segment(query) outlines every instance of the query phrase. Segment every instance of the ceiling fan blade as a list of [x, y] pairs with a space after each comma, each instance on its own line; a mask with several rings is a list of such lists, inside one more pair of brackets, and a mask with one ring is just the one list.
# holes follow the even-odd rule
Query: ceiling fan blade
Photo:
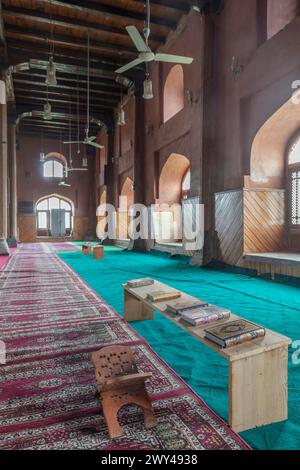
[[88, 171], [88, 168], [72, 168], [67, 170], [69, 171], [67, 172], [78, 171]]
[[130, 69], [137, 66], [138, 65], [144, 62], [143, 61], [143, 60], [139, 58], [138, 58], [134, 60], [120, 68], [115, 71], [115, 73], [121, 74]]
[[69, 141], [67, 142], [63, 142], [63, 144], [78, 144], [79, 142], [79, 144], [84, 142], [80, 141]]
[[191, 57], [174, 55], [170, 54], [157, 53], [159, 54], [155, 54], [155, 58], [154, 59], [155, 61], [164, 62], [174, 63], [181, 64], [190, 64], [192, 63], [194, 59]]
[[149, 48], [145, 42], [143, 38], [138, 30], [135, 26], [127, 26], [126, 29], [131, 39], [135, 45], [139, 53], [140, 52], [148, 52], [149, 50]]
[[97, 137], [95, 136], [92, 136], [88, 137], [89, 142], [90, 141], [92, 141], [96, 140]]
[[86, 144], [94, 147], [100, 149], [104, 149], [104, 146], [101, 145], [93, 142], [86, 142]]

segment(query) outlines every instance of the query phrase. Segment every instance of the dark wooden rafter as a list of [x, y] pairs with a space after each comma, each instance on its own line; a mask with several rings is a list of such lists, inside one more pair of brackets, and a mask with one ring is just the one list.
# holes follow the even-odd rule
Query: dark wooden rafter
[[[39, 132], [43, 128], [51, 134], [55, 129], [64, 130], [69, 124], [69, 110], [71, 105], [71, 126], [77, 129], [77, 104], [82, 116], [86, 115], [87, 68], [86, 63], [87, 37], [90, 36], [90, 86], [90, 112], [96, 119], [100, 116], [105, 116], [110, 126], [113, 121], [114, 111], [120, 99], [120, 85], [116, 83], [115, 70], [136, 57], [137, 52], [125, 28], [128, 25], [135, 25], [141, 33], [145, 25], [146, 9], [144, 0], [0, 0], [0, 47], [5, 44], [9, 61], [8, 75], [14, 78], [14, 82], [18, 114], [30, 110], [41, 113], [39, 116], [27, 117], [21, 122], [22, 128], [29, 132]], [[150, 45], [153, 50], [159, 49], [174, 30], [181, 19], [198, 0], [151, 0], [151, 30]], [[57, 72], [58, 85], [47, 87], [45, 82], [49, 56], [53, 53]], [[47, 100], [51, 103], [53, 109], [68, 118], [54, 119], [49, 124], [43, 120], [43, 107]], [[143, 64], [125, 74], [131, 81], [136, 82], [136, 90], [144, 78], [145, 68]], [[79, 122], [81, 133], [85, 126], [86, 118]], [[77, 103], [77, 90], [80, 96]]]
[[[34, 91], [37, 93], [46, 93], [47, 84], [46, 86], [45, 81], [46, 80], [42, 81], [24, 80], [24, 79], [14, 78], [15, 88], [21, 91]], [[69, 91], [71, 96], [71, 92], [75, 92], [79, 91], [81, 98], [86, 92], [86, 88], [79, 87], [68, 85], [64, 85], [60, 84], [55, 86], [49, 86], [49, 93], [54, 93], [59, 94], [58, 90], [62, 90], [63, 95]], [[91, 97], [99, 98], [100, 95], [113, 97], [115, 100], [120, 98], [120, 92], [117, 88], [113, 90], [113, 89], [106, 90], [95, 88], [91, 88]]]
[[0, 0], [0, 78], [5, 80], [7, 89], [8, 101], [10, 105], [14, 110], [15, 106], [15, 96], [14, 92], [13, 79], [11, 74], [7, 70], [8, 62], [7, 47], [7, 43], [5, 34], [5, 30], [3, 18], [2, 4], [2, 0]]
[[[45, 80], [46, 74], [33, 70], [29, 70], [31, 71], [15, 72], [15, 81], [19, 80], [28, 81], [34, 86], [39, 86], [39, 84], [45, 84]], [[56, 87], [61, 87], [68, 86], [76, 89], [77, 85], [86, 89], [87, 83], [86, 77], [78, 76], [72, 76], [62, 73], [58, 73], [59, 79], [59, 83]], [[93, 79], [91, 76], [90, 83], [91, 87], [95, 92], [100, 91], [105, 91], [108, 87], [110, 91], [116, 91], [120, 92], [119, 85], [114, 81], [107, 79]]]
[[[128, 24], [135, 25], [138, 29], [143, 29], [145, 20], [145, 14], [133, 14], [126, 10], [121, 10], [112, 5], [108, 6], [102, 4], [98, 2], [93, 2], [86, 0], [84, 2], [75, 0], [71, 2], [54, 0], [32, 0], [28, 6], [28, 1], [24, 0], [3, 0], [4, 7], [13, 11], [22, 11], [26, 12], [26, 9], [31, 9], [34, 5], [34, 9], [40, 11], [40, 15], [44, 15], [47, 19], [52, 12], [52, 17], [55, 22], [60, 21], [61, 18], [75, 18], [81, 27], [81, 21], [90, 26], [94, 24], [96, 29], [112, 32], [117, 31], [121, 34], [127, 34], [123, 31]], [[160, 37], [167, 34], [171, 29], [176, 27], [176, 23], [168, 21], [167, 17], [156, 18], [152, 15], [151, 28], [153, 31], [153, 37]]]

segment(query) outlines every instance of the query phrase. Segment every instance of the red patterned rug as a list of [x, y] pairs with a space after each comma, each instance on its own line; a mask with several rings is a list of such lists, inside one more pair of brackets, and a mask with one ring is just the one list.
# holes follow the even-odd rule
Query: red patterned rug
[[[5, 341], [7, 349], [7, 364], [0, 367], [0, 449], [87, 449], [110, 450], [114, 449], [177, 450], [248, 449], [247, 444], [237, 435], [192, 391], [178, 375], [165, 364], [133, 329], [62, 261], [44, 244], [22, 245], [0, 273], [0, 339]], [[114, 440], [109, 439], [99, 399], [95, 397], [94, 371], [90, 361], [90, 352], [111, 344], [127, 344], [133, 348], [139, 370], [154, 374], [147, 385], [158, 421], [157, 427], [149, 430], [145, 429], [140, 411], [136, 406], [125, 407], [121, 410], [119, 418], [124, 428], [124, 437]]]

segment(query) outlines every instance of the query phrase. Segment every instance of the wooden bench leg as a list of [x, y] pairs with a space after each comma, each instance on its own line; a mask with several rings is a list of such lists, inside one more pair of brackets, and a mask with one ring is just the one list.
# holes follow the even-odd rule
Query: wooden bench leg
[[149, 307], [145, 305], [142, 301], [138, 300], [135, 296], [128, 292], [129, 291], [124, 290], [124, 320], [128, 322], [146, 320], [151, 320], [153, 317], [153, 310]]
[[230, 363], [229, 372], [229, 424], [234, 431], [239, 432], [265, 425], [286, 420], [288, 416], [287, 405], [287, 399], [288, 395], [287, 386], [287, 372], [288, 350], [286, 346], [269, 351], [265, 351], [260, 354], [240, 359]]

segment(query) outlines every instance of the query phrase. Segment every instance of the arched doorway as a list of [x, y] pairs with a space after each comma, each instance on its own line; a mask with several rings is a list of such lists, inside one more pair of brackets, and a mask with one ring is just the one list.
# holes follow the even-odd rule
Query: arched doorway
[[191, 177], [190, 166], [190, 162], [188, 158], [180, 154], [172, 153], [167, 160], [162, 168], [159, 180], [159, 196], [157, 209], [154, 214], [154, 220], [155, 238], [157, 242], [164, 243], [182, 243], [182, 200], [187, 197], [190, 189], [190, 181]]
[[36, 204], [36, 220], [37, 236], [40, 237], [44, 236], [56, 238], [67, 237], [71, 237], [73, 232], [74, 208], [72, 201], [53, 193], [52, 195], [46, 196], [38, 200]]

